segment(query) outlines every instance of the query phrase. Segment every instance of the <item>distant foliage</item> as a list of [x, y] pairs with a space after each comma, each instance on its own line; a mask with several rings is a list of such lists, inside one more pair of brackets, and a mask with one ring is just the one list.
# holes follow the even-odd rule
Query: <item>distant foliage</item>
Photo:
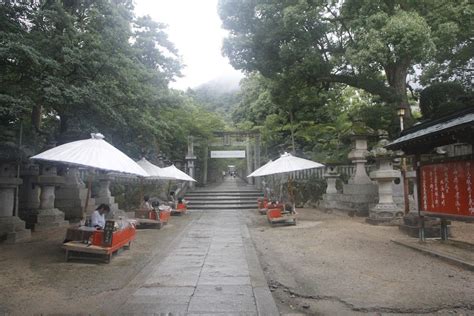
[[450, 114], [457, 111], [470, 107], [474, 107], [474, 93], [466, 91], [464, 86], [457, 82], [446, 82], [444, 83], [435, 83], [424, 89], [420, 93], [420, 109], [424, 119], [433, 119]]
[[186, 152], [188, 135], [207, 136], [211, 128], [222, 127], [222, 120], [182, 93], [169, 89], [168, 84], [180, 75], [182, 65], [177, 50], [169, 40], [164, 24], [154, 21], [149, 17], [135, 17], [131, 0], [80, 0], [72, 1], [3, 1], [0, 7], [0, 65], [2, 69], [0, 79], [0, 127], [19, 130], [23, 124], [23, 142], [33, 154], [43, 149], [45, 144], [51, 141], [64, 142], [89, 137], [89, 132], [102, 132], [107, 140], [136, 159], [145, 156], [153, 160], [164, 154], [167, 160], [182, 159]]

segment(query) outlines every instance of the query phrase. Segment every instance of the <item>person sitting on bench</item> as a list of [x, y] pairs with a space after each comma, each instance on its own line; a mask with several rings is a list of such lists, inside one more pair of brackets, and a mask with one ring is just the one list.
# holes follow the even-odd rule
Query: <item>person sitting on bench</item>
[[148, 211], [150, 211], [154, 210], [154, 208], [150, 202], [149, 200], [149, 196], [144, 196], [144, 200], [140, 206], [140, 209]]
[[109, 205], [105, 204], [100, 204], [92, 214], [91, 217], [91, 226], [99, 229], [103, 229], [105, 225], [105, 214], [107, 214], [111, 211]]

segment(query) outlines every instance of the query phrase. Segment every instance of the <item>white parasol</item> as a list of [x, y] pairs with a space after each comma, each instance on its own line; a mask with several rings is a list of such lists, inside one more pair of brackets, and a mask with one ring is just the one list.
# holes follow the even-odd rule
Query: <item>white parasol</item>
[[264, 171], [268, 166], [269, 165], [272, 163], [272, 160], [269, 161], [264, 165], [255, 170], [250, 174], [246, 177], [256, 177], [260, 176], [260, 173]]
[[31, 157], [31, 159], [43, 161], [48, 161], [98, 169], [108, 171], [132, 174], [147, 177], [148, 173], [134, 161], [122, 152], [104, 140], [104, 136], [99, 133], [96, 134], [92, 133], [90, 139], [76, 141], [64, 144], [53, 148], [39, 154]]
[[294, 156], [288, 153], [284, 153], [281, 157], [267, 164], [260, 168], [261, 169], [255, 177], [275, 174], [286, 173], [303, 170], [324, 167], [324, 165], [313, 161], [297, 157]]
[[[280, 174], [303, 170], [324, 167], [324, 165], [313, 161], [297, 157], [285, 152], [282, 156], [274, 161], [268, 163], [259, 169], [257, 169], [258, 173], [253, 175], [254, 177], [267, 176], [267, 175]], [[293, 193], [291, 181], [290, 177], [288, 177], [288, 190], [293, 206], [293, 212], [295, 208], [295, 203]]]
[[[135, 175], [147, 177], [148, 173], [134, 161], [118, 149], [106, 142], [103, 135], [99, 133], [96, 134], [92, 133], [90, 139], [75, 141], [58, 146], [29, 158], [34, 160], [54, 162], [77, 166]], [[89, 175], [88, 188], [84, 210], [84, 215], [87, 209], [90, 196], [92, 179]]]
[[170, 177], [165, 174], [164, 168], [161, 168], [153, 164], [146, 159], [144, 158], [143, 158], [136, 162], [141, 167], [148, 173], [148, 177], [147, 178], [157, 179], [170, 180], [174, 180], [175, 178]]
[[169, 166], [161, 169], [167, 179], [180, 180], [184, 181], [197, 182], [197, 181], [182, 171], [177, 168], [173, 165]]

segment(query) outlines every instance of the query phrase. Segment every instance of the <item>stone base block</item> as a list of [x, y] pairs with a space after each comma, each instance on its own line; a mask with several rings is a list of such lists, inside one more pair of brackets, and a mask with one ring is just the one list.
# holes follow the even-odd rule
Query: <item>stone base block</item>
[[344, 184], [343, 187], [343, 194], [346, 195], [363, 195], [374, 196], [378, 196], [378, 188], [376, 184], [369, 183], [367, 184]]
[[46, 230], [51, 228], [62, 227], [69, 227], [69, 222], [64, 219], [64, 213], [57, 209], [48, 209], [46, 210], [38, 210], [37, 221], [35, 225], [35, 231], [41, 231]]
[[25, 228], [25, 222], [18, 217], [14, 216], [10, 216], [8, 217], [0, 217], [0, 241], [4, 241], [6, 243], [15, 243], [29, 240], [31, 236], [31, 231]]
[[58, 197], [60, 199], [73, 200], [77, 199], [78, 200], [85, 200], [87, 195], [87, 188], [75, 187], [61, 187], [55, 191], [56, 199], [57, 201]]
[[373, 207], [376, 203], [376, 197], [371, 195], [351, 195], [343, 194], [337, 193], [339, 194], [324, 194], [322, 199], [319, 203], [318, 207], [324, 209], [334, 209], [348, 212], [355, 215], [360, 216], [368, 216], [369, 212], [369, 209]]
[[[400, 224], [399, 226], [399, 230], [405, 233], [411, 237], [418, 238], [419, 236], [419, 227], [417, 226], [412, 226], [404, 224]], [[434, 226], [430, 227], [425, 227], [425, 238], [441, 238], [441, 231], [440, 226]], [[449, 226], [448, 229], [448, 237], [452, 237], [451, 230]]]
[[402, 210], [394, 203], [388, 204], [377, 204], [374, 208], [370, 209], [369, 217], [366, 222], [377, 225], [381, 224], [388, 225], [399, 225], [404, 214]]
[[[417, 238], [419, 235], [420, 219], [417, 213], [410, 213], [403, 217], [403, 222], [399, 226], [399, 230], [400, 230], [408, 234], [409, 236]], [[441, 238], [441, 223], [440, 219], [431, 217], [424, 217], [425, 235], [426, 238]], [[451, 237], [451, 230], [448, 225], [448, 237]], [[450, 225], [450, 223], [448, 220], [447, 224]]]
[[24, 230], [13, 232], [8, 233], [6, 238], [5, 243], [13, 244], [14, 243], [25, 242], [30, 240], [31, 236], [31, 230], [27, 229]]
[[115, 204], [115, 198], [113, 197], [95, 197], [95, 202], [96, 200], [97, 205], [102, 204], [102, 203], [110, 205]]

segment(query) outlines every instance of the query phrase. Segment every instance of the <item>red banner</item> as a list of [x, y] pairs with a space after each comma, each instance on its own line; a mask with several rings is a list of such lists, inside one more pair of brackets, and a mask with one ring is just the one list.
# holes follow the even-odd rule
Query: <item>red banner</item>
[[468, 161], [446, 162], [421, 166], [420, 174], [421, 176], [420, 180], [421, 186], [420, 190], [422, 211], [424, 211], [448, 215], [465, 216], [474, 217], [474, 209], [472, 175], [474, 175], [474, 161]]

